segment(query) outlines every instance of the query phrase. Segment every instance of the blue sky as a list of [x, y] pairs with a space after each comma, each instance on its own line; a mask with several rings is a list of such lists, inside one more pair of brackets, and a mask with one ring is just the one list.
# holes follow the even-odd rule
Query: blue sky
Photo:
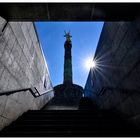
[[70, 32], [72, 36], [72, 61], [73, 79], [73, 83], [77, 84], [83, 87], [84, 87], [86, 82], [89, 71], [90, 70], [85, 67], [85, 61], [88, 57], [93, 58], [98, 42], [103, 25], [103, 22], [35, 22], [35, 25], [37, 30], [38, 36], [42, 46], [46, 60], [47, 60], [48, 67], [51, 79], [53, 86], [55, 86], [63, 83], [64, 55], [64, 44], [65, 40], [64, 35], [64, 30], [66, 31], [70, 31]]

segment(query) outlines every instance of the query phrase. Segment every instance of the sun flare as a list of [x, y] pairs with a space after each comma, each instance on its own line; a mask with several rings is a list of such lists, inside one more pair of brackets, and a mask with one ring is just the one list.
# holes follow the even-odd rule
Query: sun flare
[[86, 69], [95, 68], [96, 68], [96, 61], [91, 58], [87, 58], [85, 62], [85, 65]]

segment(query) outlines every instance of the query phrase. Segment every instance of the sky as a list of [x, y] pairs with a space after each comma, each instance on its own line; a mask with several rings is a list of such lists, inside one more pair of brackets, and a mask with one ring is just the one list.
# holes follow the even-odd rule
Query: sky
[[64, 62], [64, 41], [65, 43], [64, 31], [69, 32], [69, 30], [72, 37], [71, 39], [72, 43], [72, 63], [73, 79], [73, 83], [82, 86], [84, 89], [88, 75], [90, 68], [85, 67], [85, 63], [87, 59], [93, 59], [102, 29], [104, 22], [35, 22], [35, 24], [40, 42], [47, 62], [51, 81], [54, 87], [55, 86], [63, 83]]

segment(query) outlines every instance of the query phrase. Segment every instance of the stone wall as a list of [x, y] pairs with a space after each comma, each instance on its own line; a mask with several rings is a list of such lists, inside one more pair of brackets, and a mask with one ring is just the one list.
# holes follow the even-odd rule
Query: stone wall
[[131, 119], [136, 121], [140, 120], [139, 116], [140, 112], [140, 56], [140, 19], [129, 22], [105, 22], [102, 31], [97, 48], [95, 55], [97, 62], [97, 69], [91, 69], [89, 74], [85, 88], [85, 92], [86, 96], [90, 96], [96, 102], [100, 108], [108, 109], [112, 108], [112, 109], [116, 110], [127, 118], [131, 118]]
[[29, 91], [25, 92], [20, 92], [7, 96], [0, 96], [0, 129], [1, 129], [10, 123], [21, 115], [28, 110], [34, 110], [42, 108], [53, 96], [53, 90], [52, 85], [50, 79], [49, 73], [45, 59], [37, 36], [34, 24], [31, 22], [8, 22], [4, 20], [4, 19], [0, 17], [0, 73], [0, 92], [8, 91], [18, 89], [28, 88], [32, 87], [32, 86], [37, 88], [40, 94], [45, 93], [46, 93], [39, 97], [35, 98], [32, 95]]

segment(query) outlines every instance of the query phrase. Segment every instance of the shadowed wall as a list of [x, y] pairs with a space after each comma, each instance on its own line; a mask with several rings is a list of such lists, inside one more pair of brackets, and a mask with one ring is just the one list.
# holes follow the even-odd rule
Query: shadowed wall
[[0, 92], [9, 91], [17, 89], [21, 89], [25, 88], [36, 87], [40, 94], [41, 94], [50, 90], [52, 90], [46, 94], [43, 95], [35, 99], [29, 91], [17, 93], [8, 96], [2, 95], [4, 96], [0, 96], [0, 129], [3, 129], [2, 128], [10, 123], [25, 112], [30, 109], [39, 109], [43, 107], [53, 96], [53, 91], [52, 84], [51, 83], [47, 65], [38, 39], [37, 36], [34, 25], [32, 22], [8, 22], [4, 19], [0, 17], [0, 73]]
[[85, 90], [86, 96], [92, 97], [92, 98], [97, 104], [100, 108], [107, 109], [113, 109], [122, 114], [126, 118], [132, 119], [136, 122], [140, 120], [139, 116], [140, 112], [139, 108], [140, 104], [140, 48], [140, 28], [139, 24], [140, 20], [138, 19], [131, 22], [105, 22], [100, 38], [97, 49], [95, 55], [98, 65], [98, 69], [91, 69], [86, 83]]

